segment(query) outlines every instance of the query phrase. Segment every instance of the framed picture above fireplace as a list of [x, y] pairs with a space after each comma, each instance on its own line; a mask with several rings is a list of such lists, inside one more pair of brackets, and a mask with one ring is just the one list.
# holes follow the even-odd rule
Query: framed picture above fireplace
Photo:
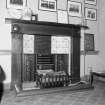
[[98, 0], [85, 0], [86, 5], [87, 4], [96, 5], [97, 1]]
[[81, 14], [82, 8], [82, 3], [80, 2], [68, 1], [68, 14], [71, 16], [81, 17], [82, 13]]
[[24, 9], [27, 3], [27, 0], [6, 0], [6, 7], [9, 9]]
[[39, 0], [39, 10], [54, 11], [56, 11], [56, 0]]
[[96, 21], [97, 19], [97, 10], [95, 9], [89, 8], [85, 8], [85, 17], [87, 20], [91, 20]]

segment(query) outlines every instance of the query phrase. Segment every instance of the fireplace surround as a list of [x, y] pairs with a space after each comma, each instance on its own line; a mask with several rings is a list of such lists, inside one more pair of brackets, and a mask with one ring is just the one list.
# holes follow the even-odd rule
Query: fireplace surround
[[[59, 83], [62, 84], [63, 88], [65, 86], [64, 82], [71, 83], [71, 84], [74, 83], [80, 82], [80, 41], [81, 35], [80, 37], [81, 28], [87, 29], [89, 27], [85, 26], [69, 24], [54, 23], [50, 22], [35, 21], [23, 20], [14, 19], [6, 18], [6, 23], [7, 23], [11, 24], [12, 28], [11, 27], [12, 46], [12, 58], [11, 56], [12, 61], [12, 65], [11, 84], [11, 89], [15, 89], [17, 86], [19, 90], [23, 90], [22, 84], [28, 82], [28, 83], [33, 82], [39, 82], [38, 78], [40, 77], [38, 73], [39, 71], [37, 70], [53, 70], [52, 77], [51, 77], [46, 73], [49, 77], [45, 79], [47, 82], [46, 81], [44, 85], [48, 85], [49, 84], [53, 86], [47, 86], [47, 88], [50, 87], [57, 87]], [[62, 54], [57, 52], [57, 53], [52, 54], [51, 49], [51, 37], [54, 36], [70, 37], [71, 41], [70, 42], [70, 56], [66, 53], [64, 53]], [[27, 46], [25, 50], [27, 52], [24, 52], [23, 43], [23, 36], [25, 35], [29, 36], [30, 40], [26, 41], [29, 43], [32, 43], [28, 45], [27, 44], [26, 42], [26, 46]], [[53, 76], [58, 73], [61, 73], [57, 76], [59, 77]], [[67, 61], [68, 57], [69, 57], [70, 57], [70, 62]], [[58, 78], [59, 80], [54, 82], [55, 78], [57, 79]], [[70, 73], [68, 73], [68, 69], [69, 69]], [[48, 80], [49, 78], [50, 78], [49, 83]], [[34, 41], [33, 39], [34, 36]], [[61, 74], [64, 73], [63, 75]]]

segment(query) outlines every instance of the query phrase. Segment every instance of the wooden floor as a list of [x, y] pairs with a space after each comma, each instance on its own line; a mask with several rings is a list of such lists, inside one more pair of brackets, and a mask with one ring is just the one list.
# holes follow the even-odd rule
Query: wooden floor
[[95, 89], [81, 91], [73, 92], [70, 91], [60, 92], [50, 94], [34, 95], [30, 95], [19, 97], [16, 96], [13, 91], [9, 91], [5, 92], [3, 97], [1, 105], [105, 105], [105, 82], [103, 82], [99, 80], [93, 82], [94, 88]]

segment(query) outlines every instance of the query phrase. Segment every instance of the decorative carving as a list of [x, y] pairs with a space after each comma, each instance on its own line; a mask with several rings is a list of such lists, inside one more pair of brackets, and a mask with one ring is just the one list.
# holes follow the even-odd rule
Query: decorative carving
[[20, 28], [18, 24], [13, 24], [12, 27], [12, 32], [17, 33], [19, 33], [20, 29]]
[[69, 54], [70, 53], [71, 45], [71, 41], [70, 37], [65, 36], [67, 37], [59, 36], [52, 36], [51, 39], [51, 53], [62, 54]]

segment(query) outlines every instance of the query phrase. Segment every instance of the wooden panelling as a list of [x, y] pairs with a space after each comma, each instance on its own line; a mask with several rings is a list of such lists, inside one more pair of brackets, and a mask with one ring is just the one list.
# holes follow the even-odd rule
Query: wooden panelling
[[[71, 52], [72, 50], [71, 57], [71, 71], [72, 83], [74, 83], [80, 81], [80, 38], [78, 37], [74, 37], [74, 39], [73, 37], [71, 41], [72, 43], [72, 47]], [[78, 33], [79, 29], [78, 31], [75, 31], [72, 33], [78, 36], [79, 35], [79, 31]]]
[[33, 54], [23, 54], [23, 64], [22, 77], [22, 82], [35, 81], [35, 71], [36, 73], [35, 66], [35, 55]]
[[57, 54], [57, 71], [66, 71], [64, 72], [68, 73], [68, 65], [69, 67], [68, 62], [69, 57], [68, 59], [68, 54]]
[[21, 85], [21, 80], [22, 74], [21, 76], [22, 66], [22, 34], [12, 34], [12, 75], [11, 73], [12, 77], [11, 80], [12, 78], [11, 83], [11, 89], [14, 88], [15, 85], [17, 85], [21, 88], [22, 88]]
[[51, 54], [51, 36], [47, 36], [46, 34], [46, 36], [40, 35], [35, 35], [35, 53], [40, 54]]
[[18, 34], [14, 33], [16, 34], [12, 34], [12, 53], [22, 53], [23, 47], [22, 49], [23, 45], [22, 47], [23, 43], [23, 35], [22, 34]]
[[21, 89], [22, 87], [22, 79], [21, 81], [22, 73], [21, 75], [22, 69], [22, 54], [14, 54], [13, 52], [12, 57], [12, 69], [11, 73], [12, 71], [11, 77], [12, 75], [11, 82], [11, 88], [12, 90], [15, 86], [16, 85], [20, 87]]

